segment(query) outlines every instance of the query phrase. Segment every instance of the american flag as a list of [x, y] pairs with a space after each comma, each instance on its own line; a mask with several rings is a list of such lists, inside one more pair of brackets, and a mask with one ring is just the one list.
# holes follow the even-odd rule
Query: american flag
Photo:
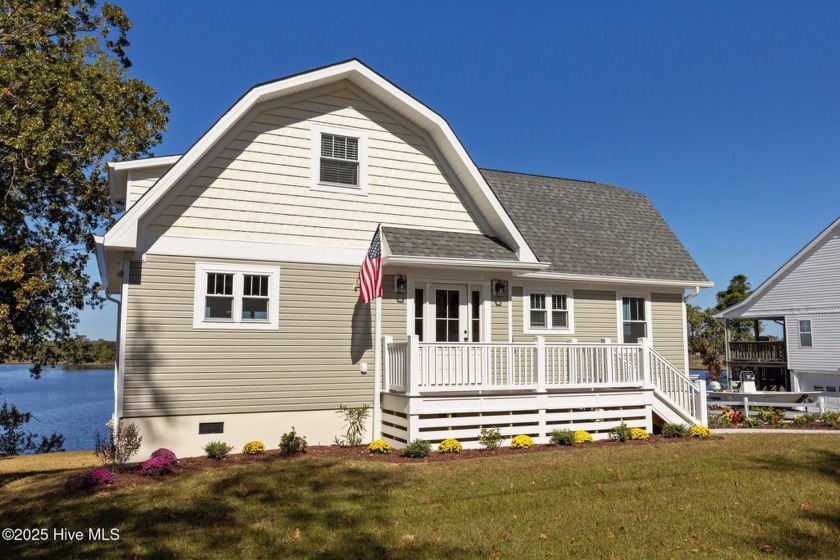
[[360, 301], [363, 303], [369, 303], [376, 298], [382, 296], [381, 255], [381, 249], [380, 230], [378, 227], [372, 239], [370, 247], [360, 269], [358, 278], [360, 289]]

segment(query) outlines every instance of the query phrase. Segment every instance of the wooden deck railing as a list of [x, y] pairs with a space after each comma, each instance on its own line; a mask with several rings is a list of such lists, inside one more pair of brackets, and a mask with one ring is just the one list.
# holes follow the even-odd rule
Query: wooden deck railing
[[786, 362], [786, 350], [784, 341], [761, 341], [757, 342], [730, 342], [729, 347], [731, 361], [744, 361], [760, 363], [765, 362]]

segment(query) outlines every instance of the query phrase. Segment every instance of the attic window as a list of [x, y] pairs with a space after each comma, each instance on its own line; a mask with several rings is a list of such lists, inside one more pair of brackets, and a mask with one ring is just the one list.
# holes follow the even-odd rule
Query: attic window
[[358, 186], [359, 165], [358, 156], [358, 138], [354, 138], [329, 134], [322, 134], [321, 143], [320, 182], [354, 186]]
[[312, 177], [311, 190], [316, 191], [325, 191], [349, 194], [367, 194], [366, 176], [367, 172], [366, 152], [367, 154], [367, 134], [363, 131], [313, 124], [312, 135], [312, 156], [311, 169]]

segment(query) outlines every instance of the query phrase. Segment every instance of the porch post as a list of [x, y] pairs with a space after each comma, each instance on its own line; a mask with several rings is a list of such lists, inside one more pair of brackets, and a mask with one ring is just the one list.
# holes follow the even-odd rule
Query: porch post
[[391, 364], [389, 357], [389, 351], [390, 347], [393, 342], [393, 337], [387, 335], [382, 338], [383, 360], [383, 378], [382, 382], [383, 390], [386, 393], [390, 391]]
[[651, 346], [650, 339], [645, 337], [638, 340], [641, 346], [640, 355], [640, 364], [642, 376], [642, 380], [645, 387], [653, 385], [650, 367], [650, 354]]
[[546, 388], [546, 359], [545, 336], [535, 336], [536, 354], [536, 374], [537, 392], [545, 392]]
[[[615, 381], [614, 377], [613, 356], [609, 349], [605, 349], [604, 356], [606, 368], [605, 377], [604, 381], [608, 383], [614, 383]], [[602, 338], [601, 341], [602, 344], [608, 345], [612, 342], [610, 338]]]
[[708, 426], [708, 412], [706, 388], [706, 381], [702, 379], [698, 379], [694, 382], [698, 385], [697, 399], [696, 401], [697, 413], [696, 417], [702, 426]]
[[383, 358], [381, 332], [381, 322], [382, 296], [375, 298], [374, 346], [374, 395], [372, 421], [373, 425], [372, 434], [372, 439], [377, 441], [381, 436], [381, 394], [382, 384]]
[[421, 359], [418, 335], [408, 335], [407, 340], [407, 362], [406, 369], [408, 394], [415, 395], [419, 394], [419, 390], [421, 378]]

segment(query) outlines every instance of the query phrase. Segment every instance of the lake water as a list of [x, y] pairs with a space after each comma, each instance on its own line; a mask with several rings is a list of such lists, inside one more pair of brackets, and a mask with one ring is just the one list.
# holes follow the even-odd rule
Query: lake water
[[25, 431], [30, 431], [43, 436], [56, 432], [65, 436], [65, 449], [69, 451], [93, 449], [94, 435], [97, 430], [104, 435], [107, 429], [106, 425], [114, 411], [113, 367], [97, 369], [79, 369], [60, 366], [44, 369], [40, 379], [36, 380], [30, 377], [28, 365], [0, 364], [0, 402], [5, 401], [15, 405], [19, 411], [33, 413], [33, 419], [21, 428]]

